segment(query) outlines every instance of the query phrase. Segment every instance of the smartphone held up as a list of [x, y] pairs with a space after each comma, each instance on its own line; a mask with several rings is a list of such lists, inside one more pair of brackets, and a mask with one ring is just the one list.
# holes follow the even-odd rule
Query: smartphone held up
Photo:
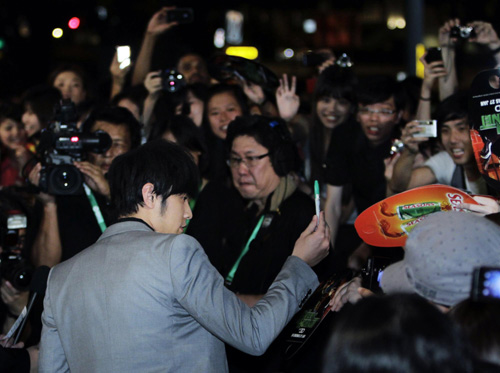
[[131, 51], [130, 46], [126, 45], [122, 46], [117, 46], [116, 49], [117, 59], [120, 65], [119, 64], [120, 69], [123, 69], [129, 66], [131, 62]]

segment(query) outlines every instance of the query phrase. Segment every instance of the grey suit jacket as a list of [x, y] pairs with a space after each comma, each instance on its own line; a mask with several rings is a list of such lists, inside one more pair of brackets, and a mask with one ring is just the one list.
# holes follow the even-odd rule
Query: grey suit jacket
[[249, 354], [261, 355], [299, 308], [299, 304], [318, 284], [317, 277], [308, 265], [297, 257], [289, 257], [282, 270], [264, 298], [254, 308], [249, 308], [224, 286], [224, 280], [210, 263], [202, 248], [194, 238], [186, 235], [167, 235], [154, 232], [142, 222], [128, 221], [112, 225], [104, 232], [97, 242], [74, 257], [54, 267], [50, 272], [44, 304], [43, 327], [40, 349], [39, 372], [77, 372], [227, 372], [224, 341]]

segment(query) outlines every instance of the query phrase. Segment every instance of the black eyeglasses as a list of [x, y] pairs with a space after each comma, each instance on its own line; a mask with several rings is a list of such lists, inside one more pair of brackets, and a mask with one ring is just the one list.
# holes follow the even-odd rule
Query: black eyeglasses
[[227, 165], [232, 168], [236, 168], [239, 167], [240, 163], [243, 162], [248, 168], [252, 168], [256, 166], [257, 166], [259, 160], [263, 159], [264, 158], [270, 154], [268, 153], [257, 156], [247, 156], [243, 158], [238, 157], [234, 156], [230, 156], [228, 160], [227, 161]]

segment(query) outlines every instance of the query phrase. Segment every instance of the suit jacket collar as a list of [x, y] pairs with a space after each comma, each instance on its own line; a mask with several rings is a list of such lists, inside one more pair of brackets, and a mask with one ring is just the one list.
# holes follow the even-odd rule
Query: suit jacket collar
[[124, 219], [120, 219], [115, 223], [108, 227], [99, 238], [98, 241], [105, 238], [118, 234], [135, 231], [151, 232], [152, 231], [154, 232], [153, 228], [151, 227], [141, 219], [133, 218], [126, 218]]

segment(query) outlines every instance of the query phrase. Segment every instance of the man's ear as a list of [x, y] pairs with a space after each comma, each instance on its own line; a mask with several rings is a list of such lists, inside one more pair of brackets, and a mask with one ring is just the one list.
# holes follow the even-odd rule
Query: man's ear
[[157, 198], [154, 192], [154, 185], [151, 183], [147, 183], [143, 185], [142, 190], [142, 195], [144, 203], [145, 208], [153, 208], [154, 206], [154, 202], [155, 198]]

